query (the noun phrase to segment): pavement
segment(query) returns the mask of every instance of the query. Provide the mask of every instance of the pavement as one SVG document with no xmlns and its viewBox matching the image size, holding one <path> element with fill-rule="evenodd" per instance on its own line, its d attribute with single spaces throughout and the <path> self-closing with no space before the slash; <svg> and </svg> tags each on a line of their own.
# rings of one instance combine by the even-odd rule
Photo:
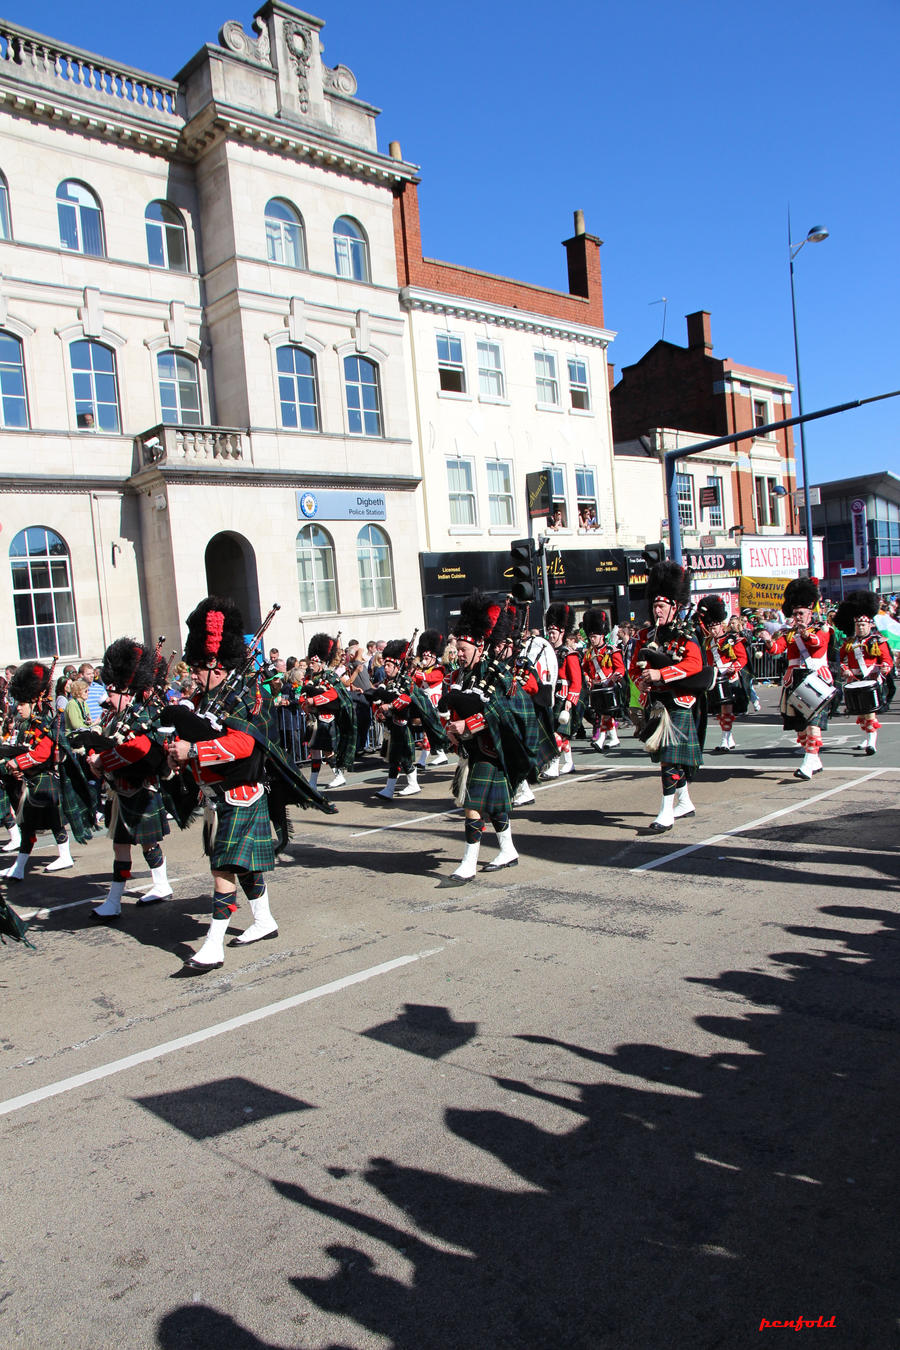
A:
<svg viewBox="0 0 900 1350">
<path fill-rule="evenodd" d="M 576 773 L 536 789 L 537 802 L 513 815 L 519 865 L 453 890 L 439 886 L 462 856 L 462 821 L 449 796 L 452 766 L 422 773 L 423 793 L 387 803 L 374 796 L 385 772 L 371 759 L 336 792 L 337 816 L 296 812 L 294 842 L 269 881 L 279 938 L 227 952 L 225 968 L 193 980 L 171 979 L 207 928 L 210 890 L 197 830 L 171 837 L 167 848 L 174 900 L 139 911 L 128 895 L 118 926 L 93 923 L 89 903 L 105 894 L 112 848 L 104 837 L 74 850 L 75 868 L 47 876 L 36 867 L 11 896 L 37 948 L 0 950 L 4 1020 L 0 1049 L 0 1158 L 4 1180 L 0 1282 L 0 1340 L 18 1347 L 308 1348 L 312 1350 L 604 1350 L 608 1347 L 741 1347 L 790 1320 L 842 1347 L 897 1346 L 896 1145 L 900 728 L 889 712 L 873 758 L 857 752 L 853 720 L 836 718 L 825 735 L 824 772 L 807 783 L 792 778 L 800 756 L 775 714 L 776 690 L 762 689 L 763 711 L 736 722 L 737 753 L 711 756 L 719 728 L 710 724 L 706 764 L 691 791 L 698 812 L 661 837 L 641 833 L 658 810 L 659 775 L 630 733 L 604 757 L 576 741 Z M 481 862 L 496 851 L 488 830 Z M 243 905 L 233 931 L 250 923 Z"/>
</svg>

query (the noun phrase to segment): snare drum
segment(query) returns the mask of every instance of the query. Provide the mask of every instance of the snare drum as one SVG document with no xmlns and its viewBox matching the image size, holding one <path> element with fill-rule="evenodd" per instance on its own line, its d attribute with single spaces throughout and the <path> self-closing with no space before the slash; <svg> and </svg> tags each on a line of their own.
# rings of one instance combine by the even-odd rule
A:
<svg viewBox="0 0 900 1350">
<path fill-rule="evenodd" d="M 883 705 L 880 682 L 875 680 L 862 680 L 843 684 L 843 689 L 845 705 L 848 714 L 855 716 L 864 716 L 878 711 Z"/>
<path fill-rule="evenodd" d="M 819 709 L 833 697 L 835 692 L 834 685 L 821 677 L 816 671 L 808 673 L 787 695 L 786 702 L 789 710 L 796 716 L 808 721 L 817 713 Z"/>
<path fill-rule="evenodd" d="M 621 684 L 618 682 L 596 685 L 590 689 L 590 708 L 596 715 L 611 717 L 619 715 L 622 709 L 622 697 Z"/>
</svg>

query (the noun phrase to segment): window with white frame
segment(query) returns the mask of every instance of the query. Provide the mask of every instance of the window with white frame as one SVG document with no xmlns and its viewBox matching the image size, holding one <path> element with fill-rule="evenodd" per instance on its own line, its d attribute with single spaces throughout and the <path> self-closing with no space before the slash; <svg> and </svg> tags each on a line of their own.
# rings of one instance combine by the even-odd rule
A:
<svg viewBox="0 0 900 1350">
<path fill-rule="evenodd" d="M 163 424 L 180 425 L 201 425 L 201 417 L 198 372 L 196 362 L 182 353 L 173 351 L 164 351 L 157 354 L 158 380 Z"/>
<path fill-rule="evenodd" d="M 37 525 L 21 531 L 14 538 L 9 549 L 16 627 L 20 660 L 57 656 L 70 657 L 78 654 L 78 639 L 69 550 L 64 540 L 52 530 Z"/>
<path fill-rule="evenodd" d="M 512 480 L 512 466 L 510 462 L 497 460 L 486 462 L 487 476 L 490 526 L 509 527 L 514 526 L 515 520 Z"/>
<path fill-rule="evenodd" d="M 462 338 L 448 333 L 436 334 L 438 367 L 440 387 L 442 391 L 462 394 L 466 393 L 466 382 Z"/>
<path fill-rule="evenodd" d="M 56 196 L 60 242 L 61 248 L 90 256 L 105 257 L 105 247 L 102 214 L 98 197 L 85 185 L 75 180 L 65 180 L 58 187 Z"/>
<path fill-rule="evenodd" d="M 267 204 L 265 210 L 265 224 L 267 259 L 273 263 L 300 269 L 306 267 L 305 243 L 302 216 L 291 203 L 283 199 L 273 197 Z"/>
<path fill-rule="evenodd" d="M 565 485 L 565 472 L 563 466 L 544 465 L 549 477 L 551 505 L 547 521 L 547 528 L 551 530 L 568 529 L 568 516 Z"/>
<path fill-rule="evenodd" d="M 9 428 L 28 428 L 29 420 L 22 343 L 16 336 L 0 330 L 0 425 Z"/>
<path fill-rule="evenodd" d="M 451 525 L 456 526 L 477 526 L 476 499 L 474 481 L 474 465 L 472 460 L 459 458 L 447 458 L 448 491 Z"/>
<path fill-rule="evenodd" d="M 354 356 L 344 358 L 344 374 L 348 427 L 350 434 L 377 437 L 383 435 L 381 402 L 378 367 L 371 361 L 362 357 Z"/>
<path fill-rule="evenodd" d="M 145 210 L 145 229 L 149 262 L 151 266 L 181 272 L 187 271 L 187 247 L 185 226 L 179 212 L 166 201 L 158 200 L 150 203 Z"/>
<path fill-rule="evenodd" d="M 281 427 L 288 429 L 298 429 L 306 431 L 319 431 L 319 417 L 316 363 L 312 354 L 297 346 L 286 344 L 278 347 L 276 357 Z"/>
<path fill-rule="evenodd" d="M 363 281 L 370 281 L 368 245 L 365 235 L 359 223 L 348 217 L 340 217 L 334 222 L 333 235 L 336 273 L 339 277 Z"/>
<path fill-rule="evenodd" d="M 593 531 L 599 529 L 599 520 L 595 470 L 587 467 L 576 467 L 575 472 L 577 505 L 578 513 L 578 526 L 580 530 Z"/>
<path fill-rule="evenodd" d="M 306 524 L 298 533 L 296 543 L 296 555 L 301 613 L 316 614 L 336 612 L 338 607 L 335 571 L 335 558 L 333 542 L 330 535 L 318 525 Z"/>
<path fill-rule="evenodd" d="M 693 529 L 695 520 L 694 507 L 693 480 L 691 475 L 683 473 L 675 473 L 675 480 L 676 495 L 678 507 L 679 522 L 683 529 Z"/>
<path fill-rule="evenodd" d="M 366 525 L 359 532 L 357 539 L 357 559 L 362 609 L 384 609 L 393 608 L 395 604 L 390 542 L 386 532 L 378 526 Z"/>
<path fill-rule="evenodd" d="M 707 486 L 715 488 L 717 493 L 717 502 L 708 508 L 707 523 L 711 529 L 723 529 L 723 478 L 711 474 L 707 479 Z"/>
<path fill-rule="evenodd" d="M 586 361 L 578 357 L 571 357 L 567 360 L 571 407 L 576 410 L 589 411 L 591 406 L 588 376 L 588 369 Z"/>
<path fill-rule="evenodd" d="M 558 406 L 559 402 L 559 390 L 556 358 L 554 354 L 544 351 L 534 352 L 537 403 Z"/>
<path fill-rule="evenodd" d="M 0 240 L 11 240 L 11 223 L 8 186 L 5 176 L 0 172 Z"/>
<path fill-rule="evenodd" d="M 70 343 L 70 361 L 72 373 L 77 427 L 81 430 L 96 430 L 119 433 L 120 424 L 115 356 L 112 350 L 100 343 L 90 340 L 81 340 Z"/>
<path fill-rule="evenodd" d="M 755 476 L 755 491 L 757 526 L 778 526 L 779 522 L 778 494 L 774 491 L 778 485 L 778 479 L 774 477 Z"/>
<path fill-rule="evenodd" d="M 769 402 L 764 398 L 754 397 L 752 401 L 753 415 L 753 424 L 754 428 L 759 428 L 768 424 L 772 421 L 772 417 Z M 768 439 L 773 433 L 766 433 L 763 439 Z"/>
<path fill-rule="evenodd" d="M 479 394 L 482 398 L 493 399 L 505 399 L 505 384 L 500 343 L 480 339 L 477 344 L 478 373 L 479 377 Z"/>
</svg>

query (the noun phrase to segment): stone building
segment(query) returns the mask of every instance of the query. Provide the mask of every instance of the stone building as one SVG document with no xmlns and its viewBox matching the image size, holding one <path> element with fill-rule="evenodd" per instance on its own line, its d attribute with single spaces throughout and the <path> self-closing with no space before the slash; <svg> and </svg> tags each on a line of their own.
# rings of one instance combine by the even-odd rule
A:
<svg viewBox="0 0 900 1350">
<path fill-rule="evenodd" d="M 0 572 L 0 616 L 10 661 L 40 654 L 96 656 L 123 631 L 181 644 L 185 615 L 208 590 L 229 592 L 242 605 L 249 629 L 274 600 L 283 606 L 270 636 L 284 653 L 299 649 L 316 628 L 342 626 L 345 637 L 409 630 L 421 615 L 416 494 L 421 470 L 410 418 L 405 315 L 398 297 L 393 214 L 395 192 L 414 177 L 414 167 L 377 150 L 374 107 L 358 98 L 352 72 L 323 65 L 318 20 L 271 0 L 257 12 L 252 38 L 232 21 L 169 82 L 102 59 L 5 22 L 0 27 L 0 525 L 10 565 Z"/>
</svg>

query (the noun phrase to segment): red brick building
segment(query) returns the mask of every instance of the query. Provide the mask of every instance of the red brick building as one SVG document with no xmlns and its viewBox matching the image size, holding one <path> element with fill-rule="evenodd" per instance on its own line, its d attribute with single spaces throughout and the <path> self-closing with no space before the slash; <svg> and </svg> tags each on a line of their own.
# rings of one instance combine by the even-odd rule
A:
<svg viewBox="0 0 900 1350">
<path fill-rule="evenodd" d="M 614 445 L 618 446 L 653 437 L 654 429 L 667 428 L 712 438 L 790 418 L 793 387 L 786 376 L 756 369 L 713 354 L 709 313 L 701 310 L 687 316 L 687 348 L 659 340 L 638 362 L 624 368 L 610 395 Z M 733 520 L 732 534 L 802 533 L 794 507 L 796 482 L 792 428 L 760 436 L 755 436 L 715 452 L 718 461 L 726 460 L 731 471 L 723 476 L 723 493 L 731 492 L 731 501 L 723 500 L 724 516 Z M 683 504 L 682 525 L 688 546 L 691 534 L 705 533 L 696 501 L 704 463 L 686 459 L 678 491 Z"/>
</svg>

